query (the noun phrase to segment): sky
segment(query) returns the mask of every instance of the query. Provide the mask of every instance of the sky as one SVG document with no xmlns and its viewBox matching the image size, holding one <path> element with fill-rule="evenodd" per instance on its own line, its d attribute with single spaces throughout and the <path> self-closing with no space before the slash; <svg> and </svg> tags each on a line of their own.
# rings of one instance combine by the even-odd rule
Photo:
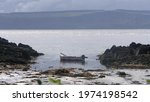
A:
<svg viewBox="0 0 150 102">
<path fill-rule="evenodd" d="M 150 10 L 150 0 L 0 0 L 0 12 L 32 12 L 49 11 L 55 11 L 72 10 L 109 10 L 120 9 L 137 10 Z"/>
</svg>

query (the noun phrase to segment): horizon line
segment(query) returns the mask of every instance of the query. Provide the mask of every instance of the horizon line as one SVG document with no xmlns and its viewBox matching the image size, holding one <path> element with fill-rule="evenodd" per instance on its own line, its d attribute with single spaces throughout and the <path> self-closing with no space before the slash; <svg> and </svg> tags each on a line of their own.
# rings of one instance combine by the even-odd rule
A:
<svg viewBox="0 0 150 102">
<path fill-rule="evenodd" d="M 46 11 L 30 11 L 32 12 L 28 11 L 26 11 L 20 12 L 22 11 L 18 12 L 0 12 L 0 14 L 5 14 L 18 13 L 37 13 L 44 12 L 42 13 L 46 12 L 44 13 L 49 12 L 69 12 L 73 11 L 71 12 L 80 11 L 150 11 L 150 10 L 142 10 L 128 9 L 114 9 L 110 10 L 100 9 L 85 9 L 77 10 L 79 9 L 75 10 L 60 10 L 48 11 L 44 10 Z"/>
</svg>

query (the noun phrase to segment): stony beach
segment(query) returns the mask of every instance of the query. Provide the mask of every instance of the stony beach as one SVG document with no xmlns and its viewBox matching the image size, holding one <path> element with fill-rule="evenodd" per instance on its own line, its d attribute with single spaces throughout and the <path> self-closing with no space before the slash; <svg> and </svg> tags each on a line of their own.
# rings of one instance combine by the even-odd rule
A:
<svg viewBox="0 0 150 102">
<path fill-rule="evenodd" d="M 133 84 L 134 85 L 141 84 L 143 85 L 150 84 L 149 79 L 150 81 L 150 69 L 117 69 L 99 70 L 86 70 L 74 68 L 65 69 L 61 68 L 57 69 L 53 69 L 45 71 L 44 72 L 32 70 L 24 71 L 17 69 L 19 70 L 1 70 L 0 73 L 0 84 L 3 85 L 45 85 L 129 85 Z"/>
</svg>

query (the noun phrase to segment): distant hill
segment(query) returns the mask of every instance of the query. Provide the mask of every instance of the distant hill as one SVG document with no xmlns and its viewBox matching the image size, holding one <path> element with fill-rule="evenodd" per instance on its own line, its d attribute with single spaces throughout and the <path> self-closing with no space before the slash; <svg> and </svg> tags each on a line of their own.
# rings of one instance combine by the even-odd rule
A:
<svg viewBox="0 0 150 102">
<path fill-rule="evenodd" d="M 67 11 L 47 12 L 34 12 L 24 13 L 20 12 L 16 13 L 0 13 L 0 29 L 150 29 L 150 11 L 145 11 L 125 10 L 112 10 L 108 11 L 102 10 L 85 10 L 79 11 Z"/>
</svg>

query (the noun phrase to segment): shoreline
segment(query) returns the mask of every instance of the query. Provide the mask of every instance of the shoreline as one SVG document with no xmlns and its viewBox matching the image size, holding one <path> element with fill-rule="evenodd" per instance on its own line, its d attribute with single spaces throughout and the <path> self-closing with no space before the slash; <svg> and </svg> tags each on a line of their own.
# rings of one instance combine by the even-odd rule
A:
<svg viewBox="0 0 150 102">
<path fill-rule="evenodd" d="M 150 69 L 116 69 L 98 70 L 86 70 L 78 68 L 59 68 L 55 69 L 51 69 L 43 72 L 29 69 L 28 71 L 24 71 L 16 69 L 12 70 L 0 70 L 0 85 L 133 85 L 131 84 L 136 85 L 140 84 L 145 85 L 150 84 L 149 82 L 150 78 Z"/>
<path fill-rule="evenodd" d="M 148 44 L 144 44 L 132 42 L 130 45 L 126 46 L 119 46 L 113 45 L 110 49 L 106 49 L 104 53 L 100 55 L 99 56 L 100 63 L 106 66 L 107 67 L 113 67 L 111 66 L 118 68 L 122 67 L 129 68 L 149 68 L 150 66 L 150 45 Z"/>
<path fill-rule="evenodd" d="M 121 46 L 116 47 L 115 45 L 110 49 L 106 50 L 103 55 L 99 56 L 99 58 L 103 65 L 107 66 L 106 70 L 96 69 L 97 70 L 90 68 L 92 69 L 87 70 L 79 68 L 59 68 L 61 67 L 54 68 L 44 71 L 39 71 L 31 69 L 30 64 L 34 63 L 32 59 L 44 54 L 38 52 L 28 45 L 26 45 L 21 43 L 17 44 L 10 42 L 4 38 L 0 38 L 1 51 L 0 68 L 0 85 L 120 85 L 141 84 L 150 84 L 150 69 L 145 65 L 149 65 L 149 59 L 150 55 L 149 48 L 150 50 L 150 45 L 144 45 L 140 44 L 132 43 L 128 46 L 127 47 Z"/>
</svg>

